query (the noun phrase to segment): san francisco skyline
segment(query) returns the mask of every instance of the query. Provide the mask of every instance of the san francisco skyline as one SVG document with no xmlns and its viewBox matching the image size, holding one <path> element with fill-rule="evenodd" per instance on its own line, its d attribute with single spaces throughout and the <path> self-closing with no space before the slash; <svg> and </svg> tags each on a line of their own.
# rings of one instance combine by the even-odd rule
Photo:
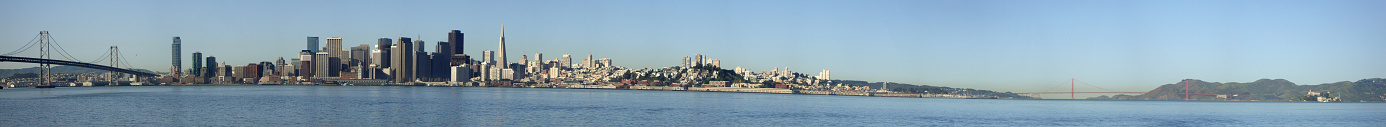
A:
<svg viewBox="0 0 1386 127">
<path fill-rule="evenodd" d="M 1374 13 L 1383 11 L 1381 1 L 1341 1 L 1321 3 L 1301 3 L 1270 1 L 1252 3 L 1195 1 L 1156 3 L 1110 1 L 1014 2 L 858 1 L 792 1 L 712 2 L 642 1 L 564 3 L 567 1 L 474 2 L 466 4 L 437 1 L 368 2 L 300 1 L 257 3 L 245 2 L 145 1 L 5 1 L 0 15 L 7 16 L 0 37 L 7 38 L 1 47 L 20 47 L 38 31 L 50 31 L 76 58 L 96 59 L 107 46 L 120 46 L 138 68 L 166 72 L 170 37 L 181 36 L 184 58 L 197 51 L 232 64 L 272 61 L 277 57 L 292 57 L 303 48 L 303 36 L 342 37 L 344 46 L 374 43 L 376 38 L 410 37 L 430 43 L 446 40 L 445 34 L 454 28 L 466 34 L 465 54 L 479 54 L 483 50 L 496 50 L 501 24 L 506 24 L 509 58 L 532 53 L 586 55 L 615 59 L 618 66 L 647 69 L 679 65 L 679 58 L 699 53 L 720 59 L 726 68 L 739 66 L 759 71 L 785 66 L 798 72 L 815 72 L 822 69 L 835 70 L 834 79 L 880 81 L 1018 92 L 1044 89 L 1076 77 L 1094 85 L 1120 90 L 1141 91 L 1185 79 L 1225 82 L 1248 82 L 1264 78 L 1289 80 L 1301 85 L 1327 83 L 1386 76 L 1386 67 L 1378 66 L 1386 39 L 1378 35 L 1386 32 L 1386 17 Z M 34 64 L 3 63 L 0 68 L 27 68 Z M 528 4 L 527 8 L 503 8 Z"/>
</svg>

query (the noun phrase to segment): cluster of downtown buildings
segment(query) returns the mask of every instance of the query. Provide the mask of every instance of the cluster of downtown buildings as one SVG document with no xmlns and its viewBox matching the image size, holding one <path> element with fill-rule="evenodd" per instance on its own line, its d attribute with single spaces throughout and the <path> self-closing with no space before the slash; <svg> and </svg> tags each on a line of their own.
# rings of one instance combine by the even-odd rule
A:
<svg viewBox="0 0 1386 127">
<path fill-rule="evenodd" d="M 464 34 L 458 30 L 447 32 L 447 40 L 434 43 L 435 52 L 425 52 L 427 42 L 406 37 L 390 38 L 378 38 L 374 46 L 363 44 L 353 47 L 343 48 L 343 38 L 334 37 L 326 38 L 324 47 L 320 37 L 307 37 L 306 48 L 298 52 L 297 57 L 285 60 L 282 56 L 273 62 L 266 61 L 241 65 L 233 65 L 218 61 L 212 56 L 205 57 L 199 52 L 192 53 L 192 67 L 184 69 L 181 64 L 181 37 L 173 37 L 173 62 L 169 73 L 161 78 L 161 83 L 170 84 L 303 84 L 330 85 L 343 84 L 366 85 L 401 85 L 490 86 L 568 88 L 599 88 L 745 92 L 790 93 L 790 89 L 800 90 L 791 93 L 847 95 L 869 95 L 873 93 L 893 93 L 885 89 L 873 89 L 867 86 L 852 86 L 830 80 L 830 70 L 824 70 L 814 77 L 790 71 L 787 67 L 758 72 L 739 67 L 732 70 L 721 70 L 721 61 L 698 54 L 683 58 L 682 66 L 658 68 L 629 69 L 613 65 L 610 58 L 594 59 L 590 53 L 584 61 L 573 61 L 571 55 L 567 54 L 552 60 L 544 60 L 542 52 L 523 56 L 516 62 L 511 62 L 507 57 L 503 26 L 497 51 L 483 50 L 479 61 L 463 53 Z M 924 96 L 924 94 L 915 94 L 909 96 Z"/>
<path fill-rule="evenodd" d="M 532 62 L 528 55 L 522 55 L 520 62 L 510 62 L 507 56 L 503 29 L 500 38 L 498 51 L 482 51 L 482 60 L 475 60 L 463 53 L 464 34 L 458 30 L 452 30 L 447 35 L 447 41 L 437 41 L 434 52 L 425 52 L 427 42 L 406 37 L 392 38 L 378 38 L 375 46 L 363 44 L 353 47 L 343 48 L 343 38 L 333 37 L 325 39 L 325 46 L 321 46 L 320 37 L 307 37 L 307 47 L 299 52 L 298 57 L 287 60 L 281 57 L 273 62 L 267 61 L 242 65 L 234 65 L 223 62 L 219 63 L 214 56 L 203 57 L 201 52 L 192 53 L 192 67 L 184 69 L 182 65 L 181 37 L 173 37 L 172 51 L 173 55 L 170 72 L 161 79 L 162 83 L 185 84 L 302 84 L 322 83 L 326 81 L 348 81 L 368 83 L 391 84 L 434 83 L 451 83 L 477 81 L 487 82 L 502 81 L 506 83 L 523 80 L 528 82 L 569 77 L 571 72 L 609 68 L 608 70 L 616 70 L 609 58 L 595 59 L 589 54 L 587 59 L 578 64 L 574 64 L 571 55 L 565 54 L 554 60 L 545 61 L 541 53 L 534 53 Z"/>
</svg>

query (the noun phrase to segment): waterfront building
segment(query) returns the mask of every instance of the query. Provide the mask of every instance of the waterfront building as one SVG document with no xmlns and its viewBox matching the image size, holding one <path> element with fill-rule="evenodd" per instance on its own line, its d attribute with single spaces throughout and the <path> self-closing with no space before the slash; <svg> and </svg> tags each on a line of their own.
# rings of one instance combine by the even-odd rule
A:
<svg viewBox="0 0 1386 127">
<path fill-rule="evenodd" d="M 215 77 L 218 71 L 218 67 L 216 63 L 217 63 L 216 58 L 213 56 L 209 56 L 204 59 L 206 59 L 205 64 L 208 69 L 207 68 L 208 71 L 202 76 L 205 78 L 210 78 Z"/>
<path fill-rule="evenodd" d="M 314 73 L 314 77 L 323 78 L 332 77 L 336 77 L 338 72 L 339 71 L 335 68 L 339 68 L 340 61 L 339 58 L 331 56 L 329 52 L 319 52 L 314 55 L 315 60 L 313 60 L 315 72 Z"/>
<path fill-rule="evenodd" d="M 347 64 L 351 65 L 348 67 L 351 72 L 358 73 L 365 72 L 367 66 L 369 66 L 371 57 L 370 56 L 370 46 L 365 44 L 360 45 L 355 47 L 352 47 L 350 51 L 351 57 L 350 63 Z M 368 78 L 370 75 L 357 75 L 357 77 L 362 78 Z"/>
<path fill-rule="evenodd" d="M 260 67 L 258 68 L 259 72 L 258 75 L 261 77 L 267 77 L 275 74 L 274 71 L 275 70 L 276 70 L 275 66 L 273 63 L 266 61 L 262 61 L 264 62 L 260 62 L 257 67 Z"/>
<path fill-rule="evenodd" d="M 296 75 L 300 77 L 306 78 L 311 77 L 315 77 L 314 74 L 314 70 L 313 65 L 314 65 L 311 60 L 305 60 L 307 59 L 303 60 L 298 61 L 298 62 L 300 66 L 297 66 L 298 68 Z"/>
<path fill-rule="evenodd" d="M 313 53 L 320 52 L 319 43 L 319 37 L 314 37 L 311 36 L 307 37 L 307 49 L 305 50 L 308 50 Z"/>
<path fill-rule="evenodd" d="M 449 71 L 451 75 L 450 78 L 450 82 L 454 83 L 461 82 L 469 81 L 472 76 L 471 77 L 471 72 L 470 68 L 466 67 L 468 65 L 463 65 L 461 66 L 454 66 L 450 67 L 450 71 Z"/>
<path fill-rule="evenodd" d="M 193 70 L 191 71 L 190 75 L 200 77 L 204 75 L 200 69 L 202 68 L 202 53 L 198 52 L 194 52 L 192 55 L 193 58 L 192 67 Z"/>
<path fill-rule="evenodd" d="M 252 79 L 250 80 L 254 80 L 258 79 L 261 75 L 261 66 L 258 65 L 260 64 L 251 63 L 249 64 L 248 64 L 242 69 L 244 73 L 241 73 L 244 75 L 241 77 L 246 78 L 256 78 L 256 79 Z"/>
<path fill-rule="evenodd" d="M 177 77 L 181 77 L 181 74 L 175 72 L 179 72 L 182 70 L 181 65 L 181 38 L 177 36 L 175 36 L 174 38 L 173 36 L 172 49 L 172 65 L 170 73 L 174 75 L 173 76 Z"/>
<path fill-rule="evenodd" d="M 379 71 L 381 67 L 381 63 L 387 61 L 389 61 L 382 57 L 382 49 L 372 49 L 370 55 L 370 61 L 367 67 L 367 74 L 362 74 L 364 75 L 368 75 L 365 77 L 372 79 L 382 79 Z"/>
<path fill-rule="evenodd" d="M 245 78 L 245 66 L 236 66 L 231 69 L 233 69 L 231 74 L 229 74 L 233 79 L 238 80 Z"/>
<path fill-rule="evenodd" d="M 415 63 L 415 55 L 411 38 L 404 37 L 400 37 L 397 41 L 396 45 L 390 48 L 392 52 L 392 65 L 391 70 L 394 72 L 390 73 L 395 77 L 395 83 L 401 83 L 412 82 L 414 78 L 414 73 L 413 71 Z"/>
<path fill-rule="evenodd" d="M 506 68 L 508 69 L 501 69 L 500 74 L 501 77 L 499 78 L 506 80 L 513 80 L 516 78 L 516 74 L 514 70 L 515 69 Z"/>
</svg>

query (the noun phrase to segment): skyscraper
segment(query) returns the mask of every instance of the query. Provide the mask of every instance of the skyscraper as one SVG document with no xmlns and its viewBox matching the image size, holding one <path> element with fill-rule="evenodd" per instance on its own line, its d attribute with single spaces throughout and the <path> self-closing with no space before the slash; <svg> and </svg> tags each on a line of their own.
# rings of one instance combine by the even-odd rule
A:
<svg viewBox="0 0 1386 127">
<path fill-rule="evenodd" d="M 427 52 L 425 51 L 426 47 L 425 41 L 419 40 L 414 40 L 412 45 L 415 45 L 414 50 L 414 60 L 411 71 L 413 72 L 411 77 L 415 79 L 420 79 L 428 77 L 430 73 L 428 72 L 431 58 Z"/>
<path fill-rule="evenodd" d="M 390 38 L 379 38 L 378 41 L 377 49 L 380 50 L 381 56 L 375 59 L 380 59 L 381 63 L 376 63 L 378 68 L 387 68 L 391 66 L 391 62 L 394 62 L 390 59 L 392 58 L 391 53 L 391 49 L 389 48 L 393 45 Z"/>
<path fill-rule="evenodd" d="M 214 56 L 209 56 L 207 57 L 206 58 L 205 65 L 208 69 L 207 68 L 208 72 L 203 72 L 205 73 L 202 77 L 209 78 L 215 77 L 218 71 L 217 62 Z"/>
<path fill-rule="evenodd" d="M 705 63 L 704 59 L 706 58 L 703 55 L 699 54 L 695 54 L 695 60 L 696 58 L 695 62 L 696 61 L 693 66 L 703 66 Z"/>
<path fill-rule="evenodd" d="M 443 41 L 438 41 L 437 43 L 436 41 L 435 52 L 436 52 L 444 54 L 449 57 L 451 57 L 453 53 L 452 43 Z"/>
<path fill-rule="evenodd" d="M 559 64 L 563 64 L 561 65 L 565 68 L 572 68 L 572 60 L 570 54 L 564 54 Z"/>
<path fill-rule="evenodd" d="M 395 82 L 398 83 L 412 82 L 414 78 L 413 76 L 414 72 L 413 73 L 414 59 L 413 46 L 410 38 L 405 37 L 401 37 L 397 40 L 397 44 L 391 48 L 392 54 L 392 64 L 391 70 L 394 72 L 390 73 L 395 76 Z"/>
<path fill-rule="evenodd" d="M 370 63 L 368 59 L 371 59 L 369 55 L 370 53 L 370 45 L 361 44 L 360 46 L 352 47 L 350 51 L 351 57 L 350 67 L 352 72 L 358 72 L 356 73 L 364 72 Z M 369 75 L 358 75 L 356 76 L 364 78 Z"/>
<path fill-rule="evenodd" d="M 464 41 L 464 34 L 459 31 L 461 30 L 452 30 L 448 35 L 448 41 L 452 47 L 452 48 L 453 49 L 448 52 L 449 57 L 456 56 L 451 54 L 464 54 L 464 45 L 463 47 Z M 459 61 L 457 62 L 451 62 L 450 64 L 451 66 L 455 66 L 464 64 L 466 63 L 460 63 L 463 61 Z"/>
<path fill-rule="evenodd" d="M 314 37 L 311 36 L 307 37 L 307 49 L 305 50 L 309 50 L 312 52 L 317 53 L 315 52 L 320 52 L 319 43 L 319 37 Z"/>
<path fill-rule="evenodd" d="M 172 63 L 171 74 L 175 74 L 173 76 L 182 77 L 175 72 L 181 72 L 181 38 L 177 36 L 175 36 L 174 38 L 173 36 L 172 51 Z"/>
<path fill-rule="evenodd" d="M 203 75 L 202 71 L 201 73 L 202 63 L 202 53 L 198 52 L 194 52 L 192 55 L 193 59 L 192 65 L 193 65 L 190 75 L 199 76 L 199 77 Z"/>
<path fill-rule="evenodd" d="M 494 51 L 484 50 L 483 53 L 483 58 L 482 62 L 487 63 L 486 65 L 495 65 L 496 61 L 495 60 L 495 56 L 493 52 Z"/>
<path fill-rule="evenodd" d="M 342 43 L 342 39 L 337 37 L 331 37 L 326 39 L 327 47 L 323 48 L 327 51 L 324 52 L 328 52 L 330 57 L 336 57 L 340 59 L 347 59 L 349 55 L 344 52 L 340 51 L 343 50 Z"/>
<path fill-rule="evenodd" d="M 314 64 L 314 77 L 323 78 L 327 77 L 331 77 L 335 76 L 330 73 L 337 71 L 332 69 L 334 65 L 331 63 L 336 63 L 334 59 L 336 57 L 331 57 L 330 52 L 318 52 L 313 55 L 313 60 L 312 64 Z"/>
<path fill-rule="evenodd" d="M 585 68 L 591 68 L 595 67 L 594 63 L 597 62 L 593 59 L 592 54 L 590 54 L 586 57 L 588 58 L 584 61 L 587 62 L 583 64 L 585 64 Z"/>
<path fill-rule="evenodd" d="M 504 27 L 502 24 L 502 32 L 500 37 L 499 38 L 499 62 L 496 62 L 502 66 L 502 68 L 509 68 L 508 66 L 508 62 L 506 58 L 506 51 L 505 42 L 504 31 Z"/>
</svg>

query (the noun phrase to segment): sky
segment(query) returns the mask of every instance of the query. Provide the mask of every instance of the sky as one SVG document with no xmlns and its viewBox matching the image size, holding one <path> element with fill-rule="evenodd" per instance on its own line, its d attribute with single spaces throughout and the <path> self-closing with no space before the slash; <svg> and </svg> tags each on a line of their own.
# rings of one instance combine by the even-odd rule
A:
<svg viewBox="0 0 1386 127">
<path fill-rule="evenodd" d="M 1079 80 L 1077 91 L 1105 91 L 1084 84 L 1120 91 L 1148 91 L 1160 85 L 1176 83 L 1185 78 L 1216 82 L 1250 82 L 1260 79 L 1285 79 L 1303 85 L 1386 77 L 1386 35 L 1386 1 L 1372 0 L 1357 1 L 1321 0 L 1291 1 L 1266 0 L 1244 1 L 1171 0 L 1089 1 L 1018 1 L 984 0 L 971 1 L 901 0 L 840 1 L 790 0 L 783 1 L 741 0 L 579 1 L 559 0 L 479 1 L 457 0 L 423 1 L 350 1 L 274 0 L 146 1 L 140 0 L 100 1 L 45 0 L 41 1 L 11 0 L 0 3 L 0 52 L 16 51 L 42 31 L 46 31 L 75 58 L 91 61 L 103 55 L 110 46 L 119 46 L 133 67 L 167 72 L 171 61 L 171 37 L 182 37 L 183 67 L 191 67 L 191 53 L 200 52 L 234 65 L 294 58 L 299 50 L 305 49 L 305 37 L 342 37 L 345 47 L 374 43 L 379 38 L 409 37 L 425 41 L 429 51 L 453 29 L 465 33 L 464 53 L 475 56 L 484 50 L 497 50 L 502 23 L 505 27 L 508 56 L 512 62 L 524 55 L 542 54 L 547 61 L 570 53 L 577 62 L 590 53 L 596 58 L 611 58 L 615 65 L 631 68 L 657 68 L 681 65 L 682 57 L 700 54 L 719 60 L 724 68 L 745 67 L 757 72 L 780 68 L 815 76 L 821 70 L 832 70 L 834 79 L 879 81 L 1017 92 L 1057 92 L 1072 79 Z M 27 63 L 0 63 L 4 69 L 36 67 Z M 37 56 L 37 52 L 29 51 L 19 56 Z"/>
</svg>

